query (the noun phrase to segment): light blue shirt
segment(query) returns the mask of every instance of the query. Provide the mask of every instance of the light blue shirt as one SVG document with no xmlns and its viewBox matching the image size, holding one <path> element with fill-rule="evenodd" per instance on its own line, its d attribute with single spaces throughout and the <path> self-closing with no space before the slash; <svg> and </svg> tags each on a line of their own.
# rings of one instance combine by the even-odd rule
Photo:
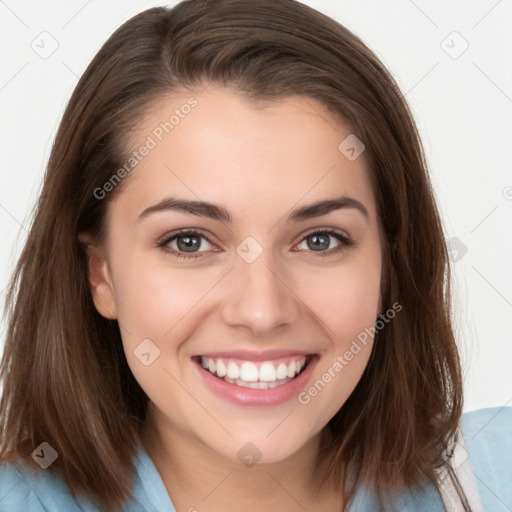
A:
<svg viewBox="0 0 512 512">
<path fill-rule="evenodd" d="M 512 407 L 482 409 L 465 414 L 462 419 L 461 426 L 476 478 L 481 499 L 485 512 L 510 512 L 512 508 Z M 74 497 L 60 477 L 49 469 L 43 470 L 36 473 L 28 472 L 22 464 L 0 465 L 0 512 L 97 512 L 102 509 L 89 500 Z M 158 472 L 146 452 L 140 448 L 135 459 L 134 500 L 121 510 L 128 512 L 176 512 L 174 507 Z M 440 512 L 445 510 L 441 497 L 433 484 L 411 492 L 401 492 L 393 509 L 402 512 Z M 379 510 L 370 491 L 361 487 L 356 496 L 351 510 L 358 512 L 375 512 Z M 200 511 L 201 503 L 190 505 Z"/>
</svg>

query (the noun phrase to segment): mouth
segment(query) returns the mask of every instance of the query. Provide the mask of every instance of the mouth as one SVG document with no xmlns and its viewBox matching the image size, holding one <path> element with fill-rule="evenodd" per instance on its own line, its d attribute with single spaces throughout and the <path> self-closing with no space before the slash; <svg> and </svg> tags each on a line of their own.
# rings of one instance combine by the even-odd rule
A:
<svg viewBox="0 0 512 512">
<path fill-rule="evenodd" d="M 235 402 L 250 405 L 269 405 L 279 403 L 293 396 L 305 382 L 318 358 L 317 354 L 296 353 L 280 357 L 271 357 L 263 355 L 251 358 L 235 357 L 235 355 L 197 355 L 192 358 L 208 386 L 223 397 Z"/>
</svg>

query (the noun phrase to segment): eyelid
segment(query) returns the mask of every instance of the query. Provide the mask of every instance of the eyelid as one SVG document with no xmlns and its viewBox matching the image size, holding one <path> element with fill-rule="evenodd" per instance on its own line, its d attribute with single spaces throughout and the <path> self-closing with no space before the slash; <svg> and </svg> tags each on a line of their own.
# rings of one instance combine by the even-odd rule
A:
<svg viewBox="0 0 512 512">
<path fill-rule="evenodd" d="M 312 234 L 319 232 L 333 234 L 331 233 L 335 233 L 347 239 L 351 239 L 347 232 L 338 228 L 329 227 L 325 226 L 323 227 L 319 227 L 311 228 L 311 230 L 308 230 L 300 235 L 299 236 L 301 241 L 306 237 Z"/>
<path fill-rule="evenodd" d="M 173 231 L 169 232 L 165 234 L 157 240 L 157 244 L 164 244 L 173 239 L 183 234 L 195 234 L 199 235 L 203 237 L 208 241 L 213 244 L 208 235 L 199 228 L 183 228 Z"/>
</svg>

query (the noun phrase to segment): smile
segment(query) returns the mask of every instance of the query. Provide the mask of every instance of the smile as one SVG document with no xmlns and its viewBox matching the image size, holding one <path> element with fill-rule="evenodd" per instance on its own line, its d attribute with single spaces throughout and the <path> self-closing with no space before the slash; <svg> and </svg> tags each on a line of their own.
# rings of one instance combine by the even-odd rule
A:
<svg viewBox="0 0 512 512">
<path fill-rule="evenodd" d="M 192 358 L 202 383 L 215 394 L 223 399 L 239 405 L 248 406 L 271 406 L 281 404 L 296 398 L 298 394 L 306 385 L 319 359 L 318 354 L 295 351 L 278 350 L 277 351 L 255 352 L 241 351 L 226 353 L 213 353 L 194 356 Z"/>
<path fill-rule="evenodd" d="M 284 358 L 280 360 L 264 361 L 253 362 L 219 358 L 213 358 L 201 356 L 201 363 L 202 367 L 213 375 L 224 380 L 224 381 L 238 386 L 256 389 L 264 389 L 273 388 L 287 383 L 294 379 L 302 370 L 306 365 L 307 357 L 302 355 L 293 357 Z"/>
</svg>

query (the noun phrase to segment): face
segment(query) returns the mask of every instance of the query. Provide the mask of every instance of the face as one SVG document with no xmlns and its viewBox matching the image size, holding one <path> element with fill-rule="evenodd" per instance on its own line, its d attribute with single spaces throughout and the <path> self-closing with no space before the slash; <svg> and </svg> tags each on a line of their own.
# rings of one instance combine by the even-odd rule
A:
<svg viewBox="0 0 512 512">
<path fill-rule="evenodd" d="M 245 454 L 239 450 L 258 450 L 263 463 L 282 460 L 296 452 L 321 431 L 353 391 L 365 368 L 372 348 L 371 335 L 362 344 L 357 337 L 374 324 L 380 311 L 381 259 L 380 227 L 364 155 L 350 160 L 337 148 L 352 131 L 334 120 L 321 104 L 310 98 L 292 97 L 264 105 L 251 104 L 238 93 L 211 85 L 201 92 L 162 99 L 143 122 L 134 151 L 146 145 L 120 193 L 109 203 L 106 242 L 91 253 L 91 287 L 99 313 L 119 321 L 127 361 L 135 377 L 150 399 L 150 409 L 161 429 L 179 433 L 213 452 L 235 461 Z M 177 110 L 172 126 L 163 124 Z"/>
</svg>

